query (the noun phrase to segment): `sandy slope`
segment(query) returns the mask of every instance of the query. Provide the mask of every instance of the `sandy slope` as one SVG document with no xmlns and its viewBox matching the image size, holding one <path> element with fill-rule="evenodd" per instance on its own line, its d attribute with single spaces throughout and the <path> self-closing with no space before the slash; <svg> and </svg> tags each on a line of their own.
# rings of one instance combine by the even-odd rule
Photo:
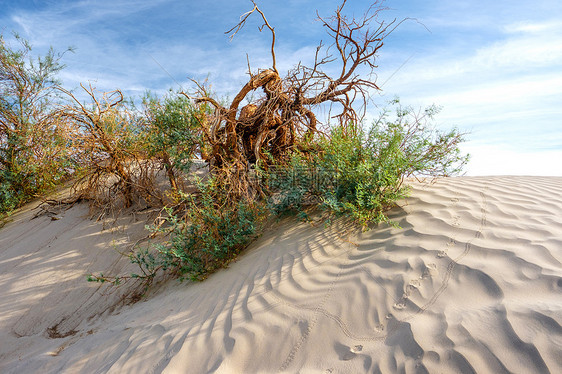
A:
<svg viewBox="0 0 562 374">
<path fill-rule="evenodd" d="M 145 300 L 131 306 L 119 306 L 119 293 L 100 292 L 96 285 L 85 283 L 83 274 L 105 268 L 111 272 L 127 270 L 112 248 L 136 241 L 142 234 L 143 219 L 122 220 L 111 230 L 100 231 L 102 224 L 86 219 L 85 207 L 74 207 L 55 222 L 46 217 L 29 220 L 33 213 L 24 211 L 0 231 L 0 372 L 5 373 L 106 373 L 207 373 L 268 372 L 337 373 L 384 372 L 429 373 L 562 373 L 562 178 L 514 177 L 467 177 L 439 180 L 434 185 L 414 185 L 413 196 L 391 214 L 403 229 L 384 226 L 360 233 L 340 222 L 327 229 L 320 225 L 284 222 L 262 236 L 239 261 L 200 284 L 169 283 Z"/>
</svg>

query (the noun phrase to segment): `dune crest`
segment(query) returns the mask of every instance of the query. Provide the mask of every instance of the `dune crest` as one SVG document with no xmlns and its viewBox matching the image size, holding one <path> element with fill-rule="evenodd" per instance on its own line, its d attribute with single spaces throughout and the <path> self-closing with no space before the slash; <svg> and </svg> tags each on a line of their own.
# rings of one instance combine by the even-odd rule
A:
<svg viewBox="0 0 562 374">
<path fill-rule="evenodd" d="M 413 195 L 390 213 L 401 229 L 381 225 L 364 233 L 340 220 L 328 228 L 319 223 L 282 222 L 259 238 L 237 262 L 197 284 L 170 282 L 139 303 L 123 306 L 119 301 L 126 288 L 114 292 L 85 282 L 83 274 L 106 267 L 108 272 L 124 272 L 128 265 L 113 249 L 142 238 L 143 219 L 118 222 L 116 229 L 101 231 L 101 224 L 87 219 L 85 207 L 74 207 L 55 222 L 44 216 L 31 221 L 32 212 L 23 210 L 0 231 L 0 373 L 44 372 L 133 373 L 283 372 L 294 373 L 497 372 L 562 373 L 562 177 L 463 177 L 437 180 L 434 184 L 413 184 Z"/>
</svg>

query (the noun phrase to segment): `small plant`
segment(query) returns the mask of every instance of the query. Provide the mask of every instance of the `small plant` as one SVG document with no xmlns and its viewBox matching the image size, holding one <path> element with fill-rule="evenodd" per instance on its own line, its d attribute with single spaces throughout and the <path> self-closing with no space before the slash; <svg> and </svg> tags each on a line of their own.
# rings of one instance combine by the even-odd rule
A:
<svg viewBox="0 0 562 374">
<path fill-rule="evenodd" d="M 171 235 L 168 243 L 157 246 L 159 255 L 168 268 L 173 268 L 181 278 L 188 278 L 194 280 L 204 279 L 210 273 L 224 266 L 234 259 L 260 232 L 261 226 L 267 214 L 263 203 L 243 200 L 237 201 L 229 200 L 225 187 L 216 178 L 211 178 L 205 181 L 196 181 L 198 191 L 197 195 L 180 193 L 185 209 L 185 215 L 179 218 L 168 208 L 169 217 L 166 219 L 167 227 L 163 230 Z"/>
<path fill-rule="evenodd" d="M 175 274 L 179 279 L 203 280 L 211 273 L 225 266 L 237 257 L 261 231 L 263 223 L 269 214 L 264 202 L 243 200 L 233 201 L 228 198 L 228 188 L 215 178 L 210 178 L 204 181 L 196 179 L 197 193 L 187 194 L 179 189 L 176 209 L 169 207 L 165 208 L 166 215 L 161 224 L 150 228 L 153 233 L 158 233 L 168 238 L 165 242 L 153 245 L 148 249 L 137 250 L 128 256 L 131 262 L 138 265 L 142 274 L 131 274 L 130 276 L 114 277 L 89 275 L 88 281 L 119 283 L 126 279 L 139 279 L 149 285 L 159 271 Z"/>
</svg>

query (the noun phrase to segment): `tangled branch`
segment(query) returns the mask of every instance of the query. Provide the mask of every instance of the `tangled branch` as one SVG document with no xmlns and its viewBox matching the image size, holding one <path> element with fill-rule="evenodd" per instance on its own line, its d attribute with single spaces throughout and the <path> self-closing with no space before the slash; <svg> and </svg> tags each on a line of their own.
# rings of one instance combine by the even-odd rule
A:
<svg viewBox="0 0 562 374">
<path fill-rule="evenodd" d="M 275 31 L 258 5 L 252 0 L 253 8 L 242 15 L 239 23 L 226 32 L 232 38 L 245 26 L 248 19 L 253 13 L 259 13 L 264 23 L 259 29 L 268 28 L 272 35 L 271 54 L 273 67 L 261 70 L 254 74 L 250 70 L 250 78 L 228 106 L 223 106 L 211 97 L 203 84 L 197 83 L 196 105 L 212 105 L 215 111 L 201 121 L 201 129 L 210 143 L 210 151 L 202 155 L 215 171 L 222 171 L 230 176 L 237 192 L 247 192 L 254 187 L 248 177 L 249 170 L 254 165 L 267 168 L 274 161 L 278 164 L 290 152 L 304 144 L 318 134 L 319 121 L 314 110 L 324 104 L 338 104 L 341 109 L 335 116 L 341 123 L 360 122 L 364 114 L 356 112 L 358 105 L 364 109 L 371 92 L 380 89 L 376 82 L 362 77 L 360 70 L 365 67 L 371 77 L 376 69 L 376 58 L 384 40 L 400 23 L 395 20 L 389 23 L 378 21 L 378 15 L 384 9 L 377 0 L 361 18 L 348 18 L 344 13 L 344 7 L 348 1 L 344 0 L 331 17 L 327 18 L 318 17 L 334 44 L 326 49 L 326 57 L 320 57 L 325 45 L 321 44 L 317 48 L 312 68 L 299 63 L 282 79 L 276 67 L 275 44 Z M 252 91 L 261 90 L 264 95 L 240 108 L 241 104 Z M 325 66 L 339 64 L 339 75 L 334 77 L 325 71 Z"/>
<path fill-rule="evenodd" d="M 145 189 L 151 183 L 145 183 L 150 177 L 148 173 L 149 168 L 141 164 L 142 152 L 137 149 L 129 127 L 135 126 L 135 118 L 122 105 L 124 98 L 120 90 L 102 93 L 101 98 L 96 94 L 96 90 L 91 84 L 87 87 L 81 84 L 82 88 L 90 99 L 94 106 L 89 107 L 82 103 L 72 92 L 61 87 L 57 88 L 71 99 L 74 105 L 64 105 L 59 110 L 60 117 L 68 120 L 75 129 L 74 142 L 79 145 L 78 149 L 82 150 L 81 154 L 76 155 L 80 164 L 89 165 L 87 173 L 75 183 L 75 188 L 79 190 L 78 196 L 103 196 L 103 191 L 109 190 L 108 200 L 117 194 L 123 197 L 125 208 L 132 205 L 134 192 Z"/>
</svg>

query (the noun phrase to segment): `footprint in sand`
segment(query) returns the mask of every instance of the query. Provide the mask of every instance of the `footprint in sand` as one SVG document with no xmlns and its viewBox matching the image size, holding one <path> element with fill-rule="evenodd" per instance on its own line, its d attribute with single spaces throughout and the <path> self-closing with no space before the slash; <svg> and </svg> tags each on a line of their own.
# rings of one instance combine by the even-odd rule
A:
<svg viewBox="0 0 562 374">
<path fill-rule="evenodd" d="M 402 302 L 395 303 L 393 306 L 393 308 L 397 310 L 401 310 L 405 309 L 406 305 L 405 302 L 401 301 Z"/>
<path fill-rule="evenodd" d="M 427 264 L 427 268 L 423 271 L 421 278 L 423 280 L 429 278 L 438 273 L 437 269 L 437 265 L 433 263 L 429 263 L 431 264 Z"/>
</svg>

